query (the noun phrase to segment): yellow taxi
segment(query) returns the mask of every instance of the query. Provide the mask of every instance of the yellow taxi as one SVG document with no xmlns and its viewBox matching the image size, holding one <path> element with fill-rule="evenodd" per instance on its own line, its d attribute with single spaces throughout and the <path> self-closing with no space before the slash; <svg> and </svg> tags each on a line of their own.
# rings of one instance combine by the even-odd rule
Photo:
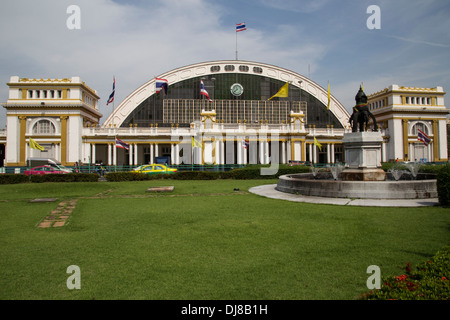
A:
<svg viewBox="0 0 450 320">
<path fill-rule="evenodd" d="M 167 166 L 160 164 L 152 164 L 150 165 L 143 165 L 133 169 L 133 172 L 136 172 L 150 174 L 172 174 L 178 171 L 177 170 L 177 169 L 167 167 Z"/>
</svg>

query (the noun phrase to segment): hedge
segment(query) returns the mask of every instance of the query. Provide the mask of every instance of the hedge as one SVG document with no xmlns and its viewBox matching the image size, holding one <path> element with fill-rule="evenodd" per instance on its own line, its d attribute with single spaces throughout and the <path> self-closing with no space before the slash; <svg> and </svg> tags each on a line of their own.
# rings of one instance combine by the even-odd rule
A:
<svg viewBox="0 0 450 320">
<path fill-rule="evenodd" d="M 411 265 L 407 263 L 405 269 L 405 273 L 399 276 L 392 276 L 382 279 L 382 284 L 380 289 L 373 290 L 360 296 L 359 300 L 450 300 L 450 247 L 446 246 L 435 254 L 432 258 L 418 265 L 415 271 L 411 271 Z"/>
<path fill-rule="evenodd" d="M 32 183 L 55 182 L 94 182 L 98 181 L 98 174 L 76 173 L 72 173 L 68 174 L 57 174 L 37 175 L 33 175 L 30 177 L 24 174 L 0 174 L 0 184 L 12 184 L 34 182 Z"/>
<path fill-rule="evenodd" d="M 444 206 L 448 206 L 450 203 L 450 164 L 447 164 L 440 169 L 437 174 L 437 187 L 438 197 L 440 204 Z"/>
<path fill-rule="evenodd" d="M 113 182 L 126 181 L 139 181 L 159 179 L 190 180 L 206 180 L 229 179 L 245 180 L 254 179 L 268 179 L 277 178 L 282 175 L 289 174 L 310 172 L 310 167 L 304 166 L 294 166 L 290 167 L 284 166 L 279 167 L 277 171 L 272 175 L 261 175 L 263 166 L 253 165 L 250 166 L 243 168 L 225 172 L 207 171 L 180 171 L 173 174 L 165 174 L 149 175 L 144 173 L 124 172 L 119 172 L 109 173 L 104 177 L 109 181 Z"/>
<path fill-rule="evenodd" d="M 157 174 L 159 175 L 151 175 L 143 173 L 133 172 L 113 172 L 105 175 L 106 180 L 111 182 L 132 181 L 140 181 L 158 179 L 162 179 L 164 175 Z"/>
<path fill-rule="evenodd" d="M 281 166 L 277 169 L 275 173 L 271 175 L 264 175 L 260 174 L 263 173 L 262 169 L 270 170 L 270 167 L 257 166 L 255 165 L 233 170 L 231 173 L 232 178 L 237 179 L 246 179 L 244 180 L 253 179 L 270 179 L 277 178 L 283 175 L 289 174 L 302 173 L 307 173 L 311 170 L 309 166 L 293 166 L 289 167 L 285 166 Z M 267 172 L 270 173 L 270 171 Z"/>
<path fill-rule="evenodd" d="M 67 174 L 56 174 L 34 175 L 31 176 L 31 182 L 35 183 L 52 182 L 97 182 L 99 177 L 96 173 L 69 173 Z"/>
<path fill-rule="evenodd" d="M 24 174 L 0 174 L 0 184 L 13 184 L 24 183 L 29 182 L 29 177 Z"/>
</svg>

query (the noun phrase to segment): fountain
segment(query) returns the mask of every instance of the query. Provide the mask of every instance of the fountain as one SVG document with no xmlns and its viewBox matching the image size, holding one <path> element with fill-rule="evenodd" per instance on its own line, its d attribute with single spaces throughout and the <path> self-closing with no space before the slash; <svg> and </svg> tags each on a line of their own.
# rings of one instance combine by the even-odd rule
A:
<svg viewBox="0 0 450 320">
<path fill-rule="evenodd" d="M 419 163 L 404 163 L 410 173 L 395 166 L 386 173 L 381 167 L 381 146 L 383 139 L 379 131 L 374 117 L 367 108 L 367 98 L 361 87 L 355 98 L 356 102 L 350 121 L 352 125 L 352 132 L 344 134 L 343 143 L 346 161 L 345 166 L 339 165 L 329 166 L 329 172 L 319 174 L 315 169 L 311 169 L 311 173 L 281 175 L 275 189 L 282 192 L 310 196 L 363 199 L 422 199 L 437 198 L 437 185 L 435 175 L 418 173 Z M 373 131 L 364 131 L 368 126 L 369 116 L 373 121 Z"/>
<path fill-rule="evenodd" d="M 334 165 L 329 165 L 328 167 L 332 175 L 334 180 L 338 180 L 339 179 L 342 172 L 344 168 L 344 165 L 340 164 L 336 164 Z"/>
<path fill-rule="evenodd" d="M 411 173 L 411 174 L 415 180 L 416 179 L 420 169 L 421 163 L 417 162 L 407 162 L 404 164 Z"/>
</svg>

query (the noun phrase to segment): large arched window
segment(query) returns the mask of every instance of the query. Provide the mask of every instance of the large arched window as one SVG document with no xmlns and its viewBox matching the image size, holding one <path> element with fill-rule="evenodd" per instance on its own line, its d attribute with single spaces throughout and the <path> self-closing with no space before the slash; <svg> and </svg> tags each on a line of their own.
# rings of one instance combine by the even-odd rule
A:
<svg viewBox="0 0 450 320">
<path fill-rule="evenodd" d="M 40 120 L 34 125 L 33 130 L 33 134 L 54 134 L 56 130 L 54 125 L 51 121 L 47 120 Z"/>
<path fill-rule="evenodd" d="M 423 123 L 421 122 L 419 122 L 415 124 L 412 129 L 412 133 L 413 135 L 417 135 L 419 130 L 428 135 L 429 134 L 427 126 Z"/>
</svg>

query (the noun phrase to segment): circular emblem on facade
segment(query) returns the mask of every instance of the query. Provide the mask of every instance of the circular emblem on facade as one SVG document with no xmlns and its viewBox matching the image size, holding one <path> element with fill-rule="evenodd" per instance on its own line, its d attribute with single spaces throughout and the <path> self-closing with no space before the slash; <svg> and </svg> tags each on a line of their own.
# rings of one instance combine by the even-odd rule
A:
<svg viewBox="0 0 450 320">
<path fill-rule="evenodd" d="M 244 90 L 243 86 L 241 84 L 237 83 L 236 83 L 232 85 L 230 89 L 231 89 L 231 93 L 235 96 L 239 96 L 243 94 Z"/>
</svg>

